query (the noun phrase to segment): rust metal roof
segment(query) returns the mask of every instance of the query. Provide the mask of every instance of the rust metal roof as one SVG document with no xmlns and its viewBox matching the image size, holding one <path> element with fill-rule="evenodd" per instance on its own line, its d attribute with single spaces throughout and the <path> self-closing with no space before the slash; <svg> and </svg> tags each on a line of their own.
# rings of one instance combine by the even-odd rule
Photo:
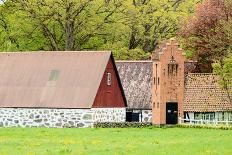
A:
<svg viewBox="0 0 232 155">
<path fill-rule="evenodd" d="M 12 52 L 0 53 L 0 107 L 35 107 L 58 108 L 91 108 L 95 98 L 108 61 L 112 52 L 73 52 Z"/>
<path fill-rule="evenodd" d="M 190 73 L 186 76 L 185 85 L 184 106 L 183 104 L 184 111 L 195 112 L 205 112 L 226 111 L 231 111 L 232 109 L 232 105 L 229 100 L 228 96 L 225 90 L 221 89 L 218 83 L 218 76 L 214 74 L 193 73 Z"/>
</svg>

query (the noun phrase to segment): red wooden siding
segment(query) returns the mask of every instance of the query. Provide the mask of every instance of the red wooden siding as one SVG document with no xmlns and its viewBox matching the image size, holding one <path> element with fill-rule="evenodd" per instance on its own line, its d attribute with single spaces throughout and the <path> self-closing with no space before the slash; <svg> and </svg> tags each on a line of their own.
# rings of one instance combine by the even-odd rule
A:
<svg viewBox="0 0 232 155">
<path fill-rule="evenodd" d="M 120 88 L 120 85 L 119 80 L 117 77 L 116 71 L 116 67 L 114 66 L 112 58 L 110 57 L 102 79 L 101 82 L 101 83 L 94 101 L 93 108 L 103 108 L 122 107 L 126 107 L 126 104 L 123 97 L 123 93 Z M 107 85 L 107 73 L 111 73 L 111 86 Z"/>
</svg>

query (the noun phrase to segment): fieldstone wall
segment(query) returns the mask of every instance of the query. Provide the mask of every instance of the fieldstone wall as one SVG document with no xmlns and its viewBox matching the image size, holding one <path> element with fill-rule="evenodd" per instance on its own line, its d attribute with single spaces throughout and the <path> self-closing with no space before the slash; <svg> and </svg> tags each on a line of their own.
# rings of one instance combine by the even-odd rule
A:
<svg viewBox="0 0 232 155">
<path fill-rule="evenodd" d="M 93 108 L 94 112 L 95 113 L 94 118 L 95 122 L 125 122 L 126 120 L 126 109 L 124 108 Z"/>
<path fill-rule="evenodd" d="M 107 122 L 113 121 L 116 122 L 121 122 L 125 121 L 125 108 L 106 108 L 96 109 L 98 108 L 92 109 L 38 109 L 18 108 L 0 108 L 0 127 L 50 127 L 54 128 L 71 127 L 92 127 L 95 121 L 102 122 L 106 121 Z"/>
<path fill-rule="evenodd" d="M 142 122 L 152 122 L 152 110 L 142 110 Z"/>
</svg>

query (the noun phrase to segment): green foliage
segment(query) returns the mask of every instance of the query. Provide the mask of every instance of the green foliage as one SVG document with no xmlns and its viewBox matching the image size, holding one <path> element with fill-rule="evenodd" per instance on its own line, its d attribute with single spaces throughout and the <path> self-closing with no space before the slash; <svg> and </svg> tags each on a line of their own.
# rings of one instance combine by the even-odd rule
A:
<svg viewBox="0 0 232 155">
<path fill-rule="evenodd" d="M 221 125 L 217 126 L 209 125 L 203 125 L 189 124 L 177 124 L 176 127 L 181 128 L 192 128 L 207 129 L 215 129 L 228 130 L 232 130 L 232 126 Z"/>
<path fill-rule="evenodd" d="M 219 63 L 214 63 L 213 65 L 214 73 L 218 74 L 220 78 L 219 83 L 223 89 L 227 92 L 227 95 L 229 99 L 231 104 L 232 104 L 232 54 L 231 54 L 226 58 L 225 58 L 223 62 Z"/>
<path fill-rule="evenodd" d="M 97 128 L 141 128 L 148 127 L 152 127 L 152 123 L 148 123 L 134 122 L 96 122 L 95 124 L 94 122 L 94 127 Z"/>
<path fill-rule="evenodd" d="M 221 61 L 231 53 L 232 45 L 232 10 L 231 8 L 232 4 L 232 0 L 205 0 L 197 6 L 196 12 L 183 23 L 181 30 L 179 33 L 179 39 L 182 45 L 183 49 L 188 52 L 188 56 L 198 61 L 198 69 L 194 72 L 212 72 L 212 68 L 211 63 Z"/>
<path fill-rule="evenodd" d="M 2 5 L 0 5 L 0 51 L 26 51 L 49 50 L 53 51 L 64 50 L 112 50 L 117 59 L 130 60 L 149 59 L 150 55 L 160 41 L 175 36 L 176 32 L 179 28 L 180 21 L 186 18 L 189 14 L 193 13 L 195 4 L 200 0 L 179 1 L 159 0 L 147 0 L 143 1 L 137 0 L 109 0 L 105 1 L 91 0 L 84 0 L 80 1 L 72 0 L 46 0 L 42 1 L 36 0 L 8 0 Z"/>
<path fill-rule="evenodd" d="M 228 84 L 228 87 L 232 87 L 232 55 L 228 56 L 224 61 L 222 66 L 220 63 L 217 63 L 213 64 L 214 72 L 215 73 L 219 75 L 220 75 L 221 78 L 220 83 L 223 88 L 226 86 L 226 83 Z M 225 81 L 229 81 L 227 82 Z"/>
</svg>

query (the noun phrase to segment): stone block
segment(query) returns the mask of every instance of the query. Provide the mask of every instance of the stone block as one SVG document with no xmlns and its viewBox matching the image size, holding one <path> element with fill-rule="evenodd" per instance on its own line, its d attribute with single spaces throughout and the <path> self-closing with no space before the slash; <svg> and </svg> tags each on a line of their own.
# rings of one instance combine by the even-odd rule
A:
<svg viewBox="0 0 232 155">
<path fill-rule="evenodd" d="M 83 120 L 91 120 L 92 119 L 92 115 L 90 114 L 86 114 L 83 116 Z"/>
</svg>

